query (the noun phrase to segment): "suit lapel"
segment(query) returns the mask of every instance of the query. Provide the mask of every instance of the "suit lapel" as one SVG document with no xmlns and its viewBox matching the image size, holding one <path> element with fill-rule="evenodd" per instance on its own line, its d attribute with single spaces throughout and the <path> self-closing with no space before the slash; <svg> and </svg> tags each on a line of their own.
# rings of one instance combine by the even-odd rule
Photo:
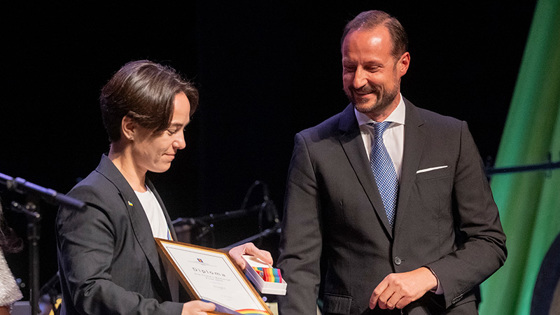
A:
<svg viewBox="0 0 560 315">
<path fill-rule="evenodd" d="M 339 127 L 341 135 L 339 140 L 346 155 L 356 175 L 366 194 L 385 230 L 388 236 L 392 237 L 392 230 L 388 221 L 381 197 L 377 188 L 366 152 L 364 146 L 359 127 L 355 117 L 353 104 L 349 104 L 341 114 L 340 118 Z"/>
<path fill-rule="evenodd" d="M 148 219 L 142 206 L 135 193 L 126 180 L 112 162 L 107 156 L 103 156 L 102 160 L 97 170 L 116 186 L 120 193 L 127 210 L 135 237 L 152 267 L 155 271 L 160 281 L 167 290 L 170 295 L 166 277 L 163 272 L 156 246 Z M 163 209 L 163 204 L 157 195 L 158 200 Z M 166 211 L 164 211 L 167 220 L 169 220 Z"/>
<path fill-rule="evenodd" d="M 399 186 L 399 193 L 398 200 L 395 223 L 395 232 L 401 227 L 406 220 L 403 220 L 408 208 L 407 204 L 413 187 L 415 183 L 416 175 L 426 139 L 425 131 L 422 127 L 424 120 L 420 117 L 417 109 L 412 103 L 405 99 L 406 108 L 405 125 L 404 142 L 403 159 L 401 175 Z"/>
</svg>

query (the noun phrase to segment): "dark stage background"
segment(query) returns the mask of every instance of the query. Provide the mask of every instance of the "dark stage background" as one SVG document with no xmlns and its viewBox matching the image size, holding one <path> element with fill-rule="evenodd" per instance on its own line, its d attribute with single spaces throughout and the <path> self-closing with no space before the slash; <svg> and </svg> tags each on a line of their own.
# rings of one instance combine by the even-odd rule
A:
<svg viewBox="0 0 560 315">
<path fill-rule="evenodd" d="M 169 171 L 152 177 L 173 219 L 180 217 L 194 218 L 239 209 L 250 186 L 257 180 L 267 184 L 271 199 L 281 212 L 285 180 L 295 133 L 318 123 L 343 109 L 348 104 L 341 85 L 340 36 L 344 24 L 360 11 L 376 8 L 386 10 L 399 18 L 410 36 L 411 67 L 402 84 L 402 93 L 417 105 L 468 121 L 483 158 L 495 158 L 506 118 L 536 1 L 442 1 L 437 5 L 421 1 L 346 1 L 306 3 L 259 1 L 188 1 L 134 5 L 50 1 L 39 4 L 4 4 L 1 11 L 2 73 L 0 172 L 64 193 L 96 167 L 100 157 L 109 148 L 97 104 L 99 90 L 114 72 L 127 61 L 146 58 L 173 66 L 198 84 L 201 94 L 201 104 L 187 132 L 187 147 L 178 157 Z M 216 222 L 212 231 L 194 242 L 221 248 L 259 232 L 257 213 L 242 218 Z M 41 285 L 57 271 L 54 229 L 56 207 L 40 202 L 43 217 L 41 235 Z M 7 219 L 22 238 L 26 238 L 26 219 L 21 215 L 10 212 L 6 204 L 23 197 L 0 188 Z M 27 283 L 28 257 L 27 250 L 7 257 L 16 276 Z M 262 185 L 253 190 L 248 205 L 258 204 L 262 199 Z M 277 237 L 271 237 L 258 245 L 276 253 Z"/>
</svg>

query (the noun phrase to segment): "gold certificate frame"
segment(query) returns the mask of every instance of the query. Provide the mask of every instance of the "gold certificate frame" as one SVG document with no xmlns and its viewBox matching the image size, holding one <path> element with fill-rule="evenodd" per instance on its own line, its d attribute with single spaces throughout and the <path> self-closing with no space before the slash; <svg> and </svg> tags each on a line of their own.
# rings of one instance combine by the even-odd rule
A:
<svg viewBox="0 0 560 315">
<path fill-rule="evenodd" d="M 274 315 L 237 265 L 233 261 L 228 253 L 214 249 L 190 244 L 155 238 L 161 256 L 164 260 L 171 264 L 180 282 L 193 300 L 202 300 L 216 304 L 217 308 L 214 314 L 239 314 L 262 315 Z"/>
</svg>

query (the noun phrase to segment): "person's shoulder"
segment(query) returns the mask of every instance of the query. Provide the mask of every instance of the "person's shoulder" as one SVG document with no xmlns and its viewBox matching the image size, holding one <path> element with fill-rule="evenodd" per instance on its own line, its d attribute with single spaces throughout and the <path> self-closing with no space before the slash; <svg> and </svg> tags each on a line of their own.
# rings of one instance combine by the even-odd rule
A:
<svg viewBox="0 0 560 315">
<path fill-rule="evenodd" d="M 77 191 L 90 191 L 111 189 L 114 190 L 119 190 L 117 186 L 122 185 L 121 181 L 125 181 L 123 176 L 119 171 L 109 159 L 106 155 L 103 155 L 100 162 L 94 170 L 90 172 L 88 176 L 78 182 L 72 189 L 69 193 Z"/>
<path fill-rule="evenodd" d="M 339 113 L 313 126 L 300 131 L 299 133 L 302 134 L 311 134 L 323 132 L 328 131 L 335 130 L 338 125 L 340 113 Z"/>
<path fill-rule="evenodd" d="M 459 127 L 465 122 L 454 117 L 436 112 L 425 108 L 418 107 L 407 101 L 407 106 L 411 106 L 410 110 L 416 112 L 419 118 L 423 123 L 431 126 L 448 127 Z"/>
<path fill-rule="evenodd" d="M 57 214 L 57 225 L 74 220 L 80 224 L 84 224 L 87 222 L 94 222 L 98 220 L 106 220 L 107 217 L 111 217 L 111 221 L 117 222 L 121 218 L 127 215 L 126 206 L 126 202 L 123 198 L 123 191 L 103 174 L 96 170 L 94 170 L 86 177 L 74 186 L 66 195 L 86 203 L 87 207 L 78 211 L 74 209 L 66 207 L 60 207 Z"/>
<path fill-rule="evenodd" d="M 68 193 L 69 196 L 76 198 L 85 202 L 93 202 L 102 201 L 108 198 L 113 195 L 118 195 L 119 189 L 104 175 L 97 170 L 93 170 L 90 174 L 75 185 Z"/>
<path fill-rule="evenodd" d="M 73 187 L 68 193 L 69 196 L 76 198 L 85 202 L 100 203 L 115 202 L 114 198 L 120 198 L 124 184 L 118 180 L 118 176 L 123 176 L 119 174 L 115 174 L 116 171 L 106 165 L 102 162 L 92 172 Z M 122 181 L 127 182 L 123 178 Z"/>
<path fill-rule="evenodd" d="M 310 137 L 310 136 L 323 138 L 338 134 L 341 125 L 341 121 L 344 121 L 350 119 L 355 119 L 355 117 L 349 115 L 350 113 L 348 106 L 346 109 L 334 115 L 311 127 L 305 129 L 299 132 L 298 134 L 304 137 Z M 353 116 L 353 110 L 352 113 Z"/>
</svg>

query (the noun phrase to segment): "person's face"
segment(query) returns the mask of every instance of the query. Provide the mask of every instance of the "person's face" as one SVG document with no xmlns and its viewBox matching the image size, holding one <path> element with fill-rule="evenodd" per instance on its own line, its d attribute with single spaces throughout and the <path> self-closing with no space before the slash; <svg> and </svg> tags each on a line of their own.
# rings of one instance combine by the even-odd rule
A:
<svg viewBox="0 0 560 315">
<path fill-rule="evenodd" d="M 162 132 L 157 133 L 137 125 L 136 127 L 132 149 L 132 154 L 136 167 L 144 171 L 149 171 L 159 173 L 167 171 L 170 167 L 173 160 L 178 150 L 185 148 L 186 145 L 184 135 L 184 129 L 190 121 L 190 102 L 185 94 L 182 92 L 175 95 L 174 103 L 174 112 L 170 126 Z"/>
<path fill-rule="evenodd" d="M 400 91 L 400 79 L 407 71 L 410 60 L 408 51 L 397 59 L 391 54 L 393 46 L 390 33 L 385 26 L 379 26 L 369 30 L 363 30 L 359 29 L 351 32 L 345 37 L 342 46 L 343 83 L 344 91 L 357 110 L 368 115 L 374 120 L 383 119 L 398 105 L 399 100 L 398 95 Z"/>
</svg>

